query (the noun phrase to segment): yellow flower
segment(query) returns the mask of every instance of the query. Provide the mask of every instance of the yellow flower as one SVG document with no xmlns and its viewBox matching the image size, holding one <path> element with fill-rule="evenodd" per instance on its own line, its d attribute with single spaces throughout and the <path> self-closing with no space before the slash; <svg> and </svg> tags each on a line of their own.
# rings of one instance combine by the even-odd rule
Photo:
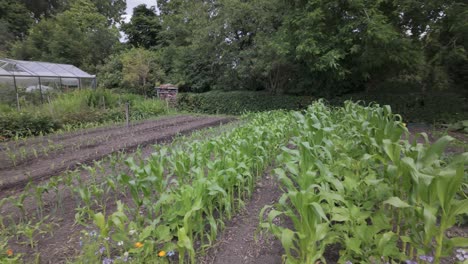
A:
<svg viewBox="0 0 468 264">
<path fill-rule="evenodd" d="M 14 254 L 12 249 L 8 249 L 6 252 L 7 256 L 11 256 L 10 257 L 14 255 L 12 254 Z"/>
<path fill-rule="evenodd" d="M 139 242 L 137 242 L 134 244 L 135 248 L 139 248 L 143 247 L 143 243 Z"/>
<path fill-rule="evenodd" d="M 158 254 L 159 257 L 163 257 L 166 256 L 166 252 L 164 251 L 160 251 Z"/>
</svg>

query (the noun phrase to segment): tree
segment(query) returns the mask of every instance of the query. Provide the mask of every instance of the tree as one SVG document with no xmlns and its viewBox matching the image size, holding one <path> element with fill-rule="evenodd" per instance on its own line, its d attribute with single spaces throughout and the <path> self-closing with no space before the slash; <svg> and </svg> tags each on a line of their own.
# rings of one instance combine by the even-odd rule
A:
<svg viewBox="0 0 468 264">
<path fill-rule="evenodd" d="M 128 41 L 129 44 L 135 47 L 151 48 L 157 46 L 161 44 L 160 37 L 160 33 L 162 29 L 160 23 L 159 19 L 157 15 L 154 7 L 147 8 L 145 4 L 138 6 L 134 8 L 132 17 L 129 23 L 123 24 L 121 28 L 123 32 L 127 35 Z"/>
<path fill-rule="evenodd" d="M 108 27 L 106 19 L 104 16 L 98 13 L 96 7 L 88 0 L 75 0 L 69 9 L 52 18 L 42 20 L 31 28 L 29 35 L 25 40 L 15 44 L 12 50 L 12 54 L 19 59 L 40 60 L 72 64 L 90 71 L 94 71 L 97 65 L 102 63 L 112 52 L 113 47 L 118 43 L 118 32 L 116 28 L 112 27 Z"/>
<path fill-rule="evenodd" d="M 126 7 L 126 0 L 92 0 L 98 11 L 98 12 L 106 17 L 109 25 L 115 25 L 122 22 L 122 17 L 125 13 Z"/>
<path fill-rule="evenodd" d="M 155 53 L 145 49 L 139 48 L 134 48 L 121 54 L 123 84 L 131 87 L 141 94 L 147 95 L 149 89 L 153 88 L 156 82 L 161 82 L 164 75 L 157 61 Z"/>
<path fill-rule="evenodd" d="M 20 0 L 27 8 L 33 15 L 37 22 L 38 21 L 43 17 L 47 18 L 52 16 L 58 13 L 64 9 L 67 3 L 67 0 Z"/>
<path fill-rule="evenodd" d="M 49 18 L 62 12 L 70 7 L 77 0 L 19 0 L 27 7 L 29 11 L 33 13 L 36 21 L 40 21 L 43 18 Z M 109 25 L 114 25 L 121 22 L 126 8 L 126 0 L 90 0 L 96 7 L 98 12 L 106 17 Z"/>
<path fill-rule="evenodd" d="M 33 20 L 30 13 L 24 5 L 14 0 L 0 0 L 0 35 L 2 36 L 0 39 L 0 51 L 5 53 L 9 47 L 10 43 L 16 40 L 21 40 L 25 37 L 28 30 L 32 24 Z"/>
</svg>

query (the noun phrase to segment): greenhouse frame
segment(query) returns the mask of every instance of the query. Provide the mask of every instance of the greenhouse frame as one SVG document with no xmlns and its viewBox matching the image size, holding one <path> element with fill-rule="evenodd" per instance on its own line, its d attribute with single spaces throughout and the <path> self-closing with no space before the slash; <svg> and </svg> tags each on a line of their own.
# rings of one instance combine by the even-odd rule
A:
<svg viewBox="0 0 468 264">
<path fill-rule="evenodd" d="M 94 89 L 96 86 L 96 75 L 91 75 L 72 65 L 43 62 L 15 60 L 12 59 L 0 58 L 0 103 L 9 105 L 16 104 L 19 109 L 20 102 L 31 103 L 36 104 L 43 103 L 55 94 L 80 89 L 86 89 L 90 88 Z"/>
</svg>

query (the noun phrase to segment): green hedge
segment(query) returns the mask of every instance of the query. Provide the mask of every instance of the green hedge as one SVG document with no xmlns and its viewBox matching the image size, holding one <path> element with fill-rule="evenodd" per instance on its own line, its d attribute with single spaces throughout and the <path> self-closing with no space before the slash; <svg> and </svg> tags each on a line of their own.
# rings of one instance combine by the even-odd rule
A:
<svg viewBox="0 0 468 264">
<path fill-rule="evenodd" d="M 455 121 L 468 119 L 468 103 L 467 98 L 457 93 L 435 93 L 434 92 L 425 94 L 419 93 L 397 94 L 379 94 L 367 93 L 351 94 L 331 99 L 328 101 L 334 105 L 341 105 L 345 100 L 362 101 L 367 104 L 373 102 L 383 105 L 390 105 L 393 112 L 402 115 L 405 122 L 413 122 L 418 123 L 422 122 L 429 123 L 451 123 Z"/>
<path fill-rule="evenodd" d="M 0 139 L 4 138 L 8 138 L 16 136 L 24 137 L 29 136 L 34 136 L 42 134 L 46 134 L 53 131 L 58 129 L 61 127 L 61 123 L 55 120 L 48 116 L 37 114 L 12 112 L 0 114 Z"/>
<path fill-rule="evenodd" d="M 418 93 L 402 94 L 384 94 L 357 93 L 328 99 L 329 103 L 333 105 L 341 105 L 345 100 L 362 101 L 367 104 L 373 102 L 383 105 L 390 105 L 395 113 L 401 114 L 406 122 L 450 123 L 455 121 L 468 119 L 468 104 L 467 99 L 459 94 L 453 93 L 434 93 L 422 94 Z M 276 109 L 292 109 L 290 110 L 302 109 L 311 103 L 313 99 L 309 97 L 278 95 L 277 96 L 262 92 L 240 91 L 232 92 L 211 92 L 198 94 L 188 93 L 182 93 L 177 96 L 178 108 L 186 111 L 213 114 L 232 114 L 236 115 L 247 111 L 254 112 L 264 111 Z"/>
<path fill-rule="evenodd" d="M 180 93 L 177 97 L 177 105 L 180 110 L 202 113 L 215 114 L 228 114 L 237 115 L 246 112 L 258 112 L 279 109 L 294 110 L 303 109 L 312 102 L 312 98 L 310 97 L 289 96 L 281 95 L 273 95 L 262 92 L 240 91 L 234 91 L 232 92 L 210 92 L 198 94 L 190 93 Z"/>
</svg>

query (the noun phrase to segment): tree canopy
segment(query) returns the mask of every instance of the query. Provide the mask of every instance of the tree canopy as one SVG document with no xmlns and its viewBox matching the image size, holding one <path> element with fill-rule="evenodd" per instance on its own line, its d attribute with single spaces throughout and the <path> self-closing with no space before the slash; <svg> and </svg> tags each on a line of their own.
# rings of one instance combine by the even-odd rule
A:
<svg viewBox="0 0 468 264">
<path fill-rule="evenodd" d="M 159 78 L 148 78 L 149 83 L 156 80 L 178 84 L 184 90 L 199 92 L 211 90 L 264 90 L 274 93 L 301 94 L 329 96 L 358 91 L 421 91 L 455 89 L 466 89 L 468 68 L 467 63 L 468 7 L 464 0 L 359 0 L 352 1 L 330 0 L 159 0 L 156 7 L 138 6 L 134 9 L 133 16 L 128 23 L 121 23 L 126 4 L 124 0 L 0 0 L 0 31 L 5 36 L 0 43 L 2 50 L 18 58 L 47 60 L 70 63 L 90 69 L 99 69 L 103 84 L 124 85 L 124 69 L 124 57 L 135 52 L 150 57 Z M 120 46 L 116 25 L 121 25 L 120 29 L 126 36 L 127 42 Z"/>
</svg>

